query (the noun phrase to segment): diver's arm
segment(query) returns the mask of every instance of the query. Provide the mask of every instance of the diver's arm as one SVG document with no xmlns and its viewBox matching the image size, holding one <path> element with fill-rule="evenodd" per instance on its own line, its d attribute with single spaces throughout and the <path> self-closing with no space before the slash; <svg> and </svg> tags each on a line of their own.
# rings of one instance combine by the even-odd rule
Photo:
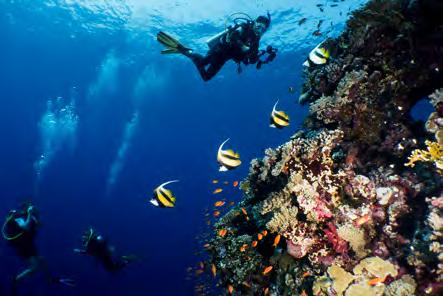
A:
<svg viewBox="0 0 443 296">
<path fill-rule="evenodd" d="M 32 223 L 36 223 L 37 222 L 35 217 L 33 215 L 33 208 L 34 207 L 30 206 L 27 211 L 27 217 L 25 221 L 23 218 L 19 218 L 15 219 L 15 221 L 20 228 L 26 231 L 30 231 Z"/>
<path fill-rule="evenodd" d="M 245 53 L 249 51 L 250 49 L 250 47 L 242 41 L 242 36 L 245 31 L 242 26 L 238 26 L 240 27 L 234 28 L 233 27 L 232 32 L 229 33 L 227 38 L 227 42 L 230 43 L 236 47 L 241 49 L 241 51 Z"/>
</svg>

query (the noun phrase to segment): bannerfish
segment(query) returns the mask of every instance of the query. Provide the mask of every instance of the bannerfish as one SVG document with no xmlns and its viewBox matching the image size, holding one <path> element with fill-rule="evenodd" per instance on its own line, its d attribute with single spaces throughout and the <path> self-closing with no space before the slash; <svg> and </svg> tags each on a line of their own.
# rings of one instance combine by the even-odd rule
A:
<svg viewBox="0 0 443 296">
<path fill-rule="evenodd" d="M 172 180 L 174 181 L 169 181 L 162 184 L 156 188 L 155 188 L 154 192 L 154 196 L 150 201 L 150 203 L 157 207 L 167 208 L 171 208 L 175 206 L 176 198 L 173 194 L 169 189 L 166 189 L 163 187 L 171 183 L 179 182 L 179 180 Z"/>
<path fill-rule="evenodd" d="M 225 143 L 229 141 L 229 138 L 223 142 L 220 146 L 218 150 L 217 156 L 217 160 L 220 165 L 220 167 L 219 171 L 226 171 L 231 170 L 239 166 L 240 166 L 241 162 L 239 153 L 237 153 L 230 149 L 226 150 L 222 150 Z"/>
<path fill-rule="evenodd" d="M 278 111 L 277 112 L 276 107 L 278 103 L 278 99 L 277 102 L 275 104 L 271 113 L 270 123 L 270 127 L 275 128 L 281 129 L 289 125 L 289 116 L 283 111 Z"/>
<path fill-rule="evenodd" d="M 309 67 L 315 65 L 323 65 L 327 63 L 330 57 L 330 53 L 328 49 L 324 47 L 321 47 L 322 43 L 321 43 L 313 49 L 309 54 L 308 58 L 303 64 L 303 66 Z"/>
</svg>

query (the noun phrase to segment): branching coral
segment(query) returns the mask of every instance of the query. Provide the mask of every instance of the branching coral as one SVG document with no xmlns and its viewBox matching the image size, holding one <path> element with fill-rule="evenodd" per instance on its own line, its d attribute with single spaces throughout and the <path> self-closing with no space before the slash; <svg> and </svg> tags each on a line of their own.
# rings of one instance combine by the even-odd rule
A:
<svg viewBox="0 0 443 296">
<path fill-rule="evenodd" d="M 427 147 L 427 150 L 423 150 L 419 149 L 414 150 L 411 155 L 408 159 L 408 162 L 404 165 L 407 166 L 414 167 L 417 161 L 429 162 L 433 162 L 438 169 L 443 169 L 443 146 L 435 142 L 427 141 L 425 143 Z"/>
</svg>

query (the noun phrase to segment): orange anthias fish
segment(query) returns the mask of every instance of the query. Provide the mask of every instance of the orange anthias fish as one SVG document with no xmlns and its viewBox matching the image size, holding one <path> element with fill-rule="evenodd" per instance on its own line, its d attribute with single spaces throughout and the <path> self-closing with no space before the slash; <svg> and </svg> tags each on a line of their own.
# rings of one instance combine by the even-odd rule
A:
<svg viewBox="0 0 443 296">
<path fill-rule="evenodd" d="M 213 180 L 212 181 L 213 184 L 217 184 L 219 181 L 215 179 Z"/>
<path fill-rule="evenodd" d="M 200 262 L 199 265 L 201 269 L 204 269 L 204 263 L 202 262 Z"/>
<path fill-rule="evenodd" d="M 366 215 L 365 215 L 359 218 L 355 221 L 355 225 L 358 226 L 360 226 L 368 222 L 370 218 L 370 215 L 368 214 Z"/>
<path fill-rule="evenodd" d="M 200 269 L 198 270 L 196 270 L 195 273 L 197 276 L 202 274 L 204 271 L 205 270 Z"/>
<path fill-rule="evenodd" d="M 233 187 L 237 187 L 239 183 L 238 181 L 234 181 L 233 183 Z"/>
<path fill-rule="evenodd" d="M 223 229 L 219 230 L 218 234 L 220 237 L 224 237 L 227 233 L 227 230 L 226 229 Z"/>
<path fill-rule="evenodd" d="M 229 203 L 229 206 L 233 206 L 235 203 L 236 202 L 232 201 Z"/>
<path fill-rule="evenodd" d="M 269 287 L 267 287 L 264 291 L 264 295 L 268 295 L 269 293 Z"/>
<path fill-rule="evenodd" d="M 220 216 L 220 211 L 214 211 L 213 214 L 214 217 L 216 217 Z"/>
<path fill-rule="evenodd" d="M 223 189 L 222 188 L 218 188 L 214 190 L 213 193 L 213 194 L 217 194 L 223 191 Z"/>
<path fill-rule="evenodd" d="M 308 271 L 307 271 L 303 273 L 302 277 L 305 278 L 311 276 L 311 273 Z"/>
<path fill-rule="evenodd" d="M 243 214 L 247 216 L 248 215 L 246 210 L 242 207 L 241 210 L 243 213 Z"/>
<path fill-rule="evenodd" d="M 243 244 L 240 248 L 240 252 L 245 252 L 246 248 L 247 250 L 248 245 L 247 244 Z"/>
<path fill-rule="evenodd" d="M 278 243 L 279 244 L 281 236 L 280 235 L 279 233 L 276 237 L 275 237 L 273 246 L 276 247 L 277 247 Z"/>
<path fill-rule="evenodd" d="M 213 264 L 212 263 L 211 270 L 212 274 L 215 278 L 216 276 L 216 271 L 217 273 L 216 266 Z"/>
<path fill-rule="evenodd" d="M 301 296 L 307 296 L 307 294 L 304 288 L 302 291 L 302 292 Z"/>
<path fill-rule="evenodd" d="M 255 248 L 257 246 L 258 242 L 257 241 L 253 241 L 251 244 L 251 246 Z"/>
<path fill-rule="evenodd" d="M 268 232 L 267 230 L 263 230 L 262 232 L 263 236 L 267 236 Z"/>
<path fill-rule="evenodd" d="M 225 203 L 225 201 L 218 201 L 214 203 L 215 208 L 216 207 L 220 207 L 224 205 Z"/>
<path fill-rule="evenodd" d="M 232 285 L 228 285 L 228 293 L 231 294 L 232 294 L 234 289 Z"/>
<path fill-rule="evenodd" d="M 260 232 L 257 236 L 258 240 L 262 240 L 263 238 L 263 236 Z"/>
<path fill-rule="evenodd" d="M 370 286 L 374 286 L 384 282 L 386 278 L 386 277 L 381 278 L 377 277 L 378 278 L 375 278 L 371 280 L 368 281 L 368 283 Z"/>
<path fill-rule="evenodd" d="M 264 275 L 265 275 L 272 271 L 273 267 L 274 266 L 270 266 L 266 267 L 262 273 Z"/>
</svg>

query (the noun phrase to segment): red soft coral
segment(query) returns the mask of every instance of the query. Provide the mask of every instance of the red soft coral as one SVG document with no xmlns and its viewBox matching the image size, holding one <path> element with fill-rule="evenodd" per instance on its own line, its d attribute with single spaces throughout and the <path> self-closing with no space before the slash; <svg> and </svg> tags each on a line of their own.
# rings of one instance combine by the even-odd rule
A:
<svg viewBox="0 0 443 296">
<path fill-rule="evenodd" d="M 324 230 L 325 234 L 328 239 L 328 241 L 332 244 L 333 248 L 336 252 L 341 254 L 343 255 L 347 255 L 348 249 L 348 244 L 346 241 L 339 237 L 336 226 L 331 222 L 327 223 L 328 228 Z"/>
</svg>

